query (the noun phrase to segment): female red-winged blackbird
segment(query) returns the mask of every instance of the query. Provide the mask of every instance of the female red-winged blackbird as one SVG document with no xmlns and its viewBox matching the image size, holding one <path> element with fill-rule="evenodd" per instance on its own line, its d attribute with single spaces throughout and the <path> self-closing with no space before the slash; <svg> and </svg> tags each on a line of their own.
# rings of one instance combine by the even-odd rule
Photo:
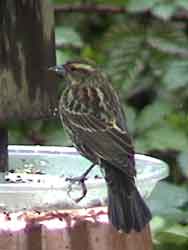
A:
<svg viewBox="0 0 188 250">
<path fill-rule="evenodd" d="M 136 174 L 133 145 L 127 129 L 125 116 L 118 97 L 111 85 L 107 76 L 103 73 L 94 65 L 86 61 L 70 61 L 63 65 L 52 67 L 50 69 L 55 71 L 58 75 L 66 80 L 66 87 L 62 94 L 59 105 L 59 111 L 61 119 L 67 129 L 72 140 L 79 152 L 93 163 L 90 169 L 97 163 L 104 169 L 106 182 L 108 187 L 108 207 L 109 219 L 116 229 L 121 230 L 128 233 L 132 230 L 141 231 L 151 218 L 151 213 L 136 188 L 134 178 Z M 82 176 L 82 182 L 88 172 Z"/>
</svg>

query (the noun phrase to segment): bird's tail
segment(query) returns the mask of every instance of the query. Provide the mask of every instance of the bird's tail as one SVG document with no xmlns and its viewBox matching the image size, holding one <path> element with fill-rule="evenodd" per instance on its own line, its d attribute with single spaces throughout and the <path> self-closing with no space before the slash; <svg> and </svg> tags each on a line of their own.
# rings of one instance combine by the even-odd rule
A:
<svg viewBox="0 0 188 250">
<path fill-rule="evenodd" d="M 108 210 L 109 218 L 112 224 L 117 230 L 121 230 L 127 233 L 129 233 L 132 229 L 138 232 L 142 230 L 149 222 L 151 218 L 151 214 L 149 209 L 140 195 L 134 183 L 134 179 L 128 177 L 116 168 L 109 166 L 105 166 L 105 178 L 107 182 L 108 188 Z"/>
</svg>

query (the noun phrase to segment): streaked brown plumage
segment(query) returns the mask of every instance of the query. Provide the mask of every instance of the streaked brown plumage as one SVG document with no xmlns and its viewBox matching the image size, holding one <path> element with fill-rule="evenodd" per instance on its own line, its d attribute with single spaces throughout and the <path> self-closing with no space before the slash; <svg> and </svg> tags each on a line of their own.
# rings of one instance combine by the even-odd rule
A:
<svg viewBox="0 0 188 250">
<path fill-rule="evenodd" d="M 151 215 L 149 210 L 140 196 L 136 188 L 134 178 L 136 174 L 133 143 L 127 129 L 125 116 L 118 97 L 111 85 L 106 75 L 99 70 L 95 65 L 85 61 L 71 61 L 62 66 L 58 66 L 53 68 L 58 75 L 65 78 L 67 85 L 62 94 L 59 105 L 59 111 L 61 119 L 67 129 L 70 136 L 76 147 L 80 153 L 95 164 L 99 164 L 104 169 L 106 182 L 108 187 L 108 197 L 109 217 L 111 222 L 118 230 L 122 230 L 129 233 L 132 230 L 141 231 L 144 226 L 150 221 Z"/>
</svg>

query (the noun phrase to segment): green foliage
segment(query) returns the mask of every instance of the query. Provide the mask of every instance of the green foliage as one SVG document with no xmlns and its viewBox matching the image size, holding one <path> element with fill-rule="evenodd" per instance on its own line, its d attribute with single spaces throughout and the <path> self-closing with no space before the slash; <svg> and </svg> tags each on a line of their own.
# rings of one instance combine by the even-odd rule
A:
<svg viewBox="0 0 188 250">
<path fill-rule="evenodd" d="M 108 58 L 106 65 L 107 70 L 111 77 L 114 82 L 119 82 L 124 89 L 124 93 L 127 90 L 137 77 L 139 73 L 143 70 L 143 65 L 145 58 L 145 26 L 138 24 L 133 21 L 128 24 L 124 23 L 118 27 L 116 25 L 111 27 L 107 32 L 105 36 L 103 44 L 104 46 L 103 50 L 105 51 Z"/>
<path fill-rule="evenodd" d="M 109 29 L 105 35 L 104 42 L 104 50 L 109 59 L 106 64 L 106 68 L 111 76 L 112 81 L 116 83 L 125 99 L 131 93 L 141 92 L 142 89 L 147 89 L 148 93 L 154 89 L 155 94 L 153 99 L 138 112 L 135 121 L 136 125 L 134 130 L 136 137 L 136 147 L 139 152 L 145 152 L 149 150 L 163 150 L 170 149 L 183 150 L 188 146 L 187 131 L 181 126 L 177 126 L 177 122 L 173 118 L 178 111 L 179 111 L 174 100 L 176 97 L 174 90 L 178 90 L 183 94 L 182 88 L 187 86 L 187 61 L 181 58 L 187 56 L 187 39 L 186 35 L 183 31 L 183 25 L 175 24 L 168 22 L 164 26 L 161 21 L 151 20 L 150 25 L 145 24 L 145 20 L 140 22 L 132 18 L 130 22 L 126 17 L 124 24 L 120 24 L 117 28 L 116 24 Z"/>
<path fill-rule="evenodd" d="M 188 83 L 188 61 L 186 60 L 175 60 L 170 63 L 169 64 L 165 74 L 164 79 L 163 78 L 164 83 L 169 90 L 175 90 L 182 87 L 186 87 Z"/>
<path fill-rule="evenodd" d="M 154 103 L 148 105 L 142 110 L 138 116 L 136 124 L 137 124 L 137 130 L 139 131 L 139 135 L 140 134 L 146 130 L 151 129 L 156 127 L 156 124 L 161 124 L 161 122 L 165 123 L 164 122 L 172 112 L 173 110 L 172 105 L 170 105 L 170 103 L 162 101 L 163 100 L 158 99 L 157 100 L 153 102 Z"/>
<path fill-rule="evenodd" d="M 188 142 L 185 134 L 181 131 L 169 126 L 165 125 L 164 126 L 159 124 L 159 126 L 147 132 L 146 136 L 147 150 L 152 149 L 163 150 L 173 148 L 174 148 L 175 145 L 176 150 L 183 150 L 188 147 Z"/>
<path fill-rule="evenodd" d="M 147 10 L 151 8 L 157 3 L 160 1 L 158 0 L 139 0 L 141 1 L 134 0 L 130 0 L 126 6 L 128 9 L 128 10 L 133 12 L 138 11 L 142 11 Z"/>
<path fill-rule="evenodd" d="M 73 29 L 69 27 L 65 27 L 59 26 L 61 27 L 56 27 L 55 30 L 56 46 L 61 45 L 61 43 L 64 47 L 69 46 L 74 46 L 79 48 L 83 46 L 83 43 L 79 34 Z"/>
<path fill-rule="evenodd" d="M 149 201 L 149 205 L 152 211 L 154 217 L 151 223 L 151 228 L 153 235 L 153 241 L 155 244 L 155 249 L 163 250 L 166 249 L 187 249 L 188 243 L 188 224 L 187 226 L 188 210 L 186 206 L 188 202 L 187 188 L 182 187 L 178 187 L 174 185 L 170 184 L 166 182 L 160 182 L 157 186 L 153 193 L 152 197 Z M 176 224 L 178 220 L 179 224 Z M 186 207 L 186 209 L 183 208 Z"/>
<path fill-rule="evenodd" d="M 172 225 L 174 226 L 169 226 L 168 229 L 163 230 L 158 233 L 155 235 L 156 247 L 155 249 L 165 250 L 169 250 L 169 249 L 173 250 L 182 249 L 180 250 L 185 250 L 187 249 L 188 239 L 187 234 L 188 236 L 188 227 L 183 226 L 179 225 Z"/>
<path fill-rule="evenodd" d="M 185 0 L 142 0 L 138 1 L 134 0 L 129 0 L 127 5 L 126 3 L 126 5 L 129 11 L 134 12 L 138 12 L 150 10 L 153 15 L 164 20 L 167 20 L 174 15 L 181 9 L 183 9 L 187 10 L 188 8 L 188 2 Z"/>
<path fill-rule="evenodd" d="M 165 216 L 165 219 L 169 221 L 172 223 L 176 222 L 178 219 L 179 221 L 186 220 L 188 217 L 188 211 L 184 211 L 183 209 L 184 205 L 188 202 L 187 188 L 168 183 L 169 182 L 162 181 L 164 182 L 159 183 L 153 192 L 153 193 L 149 201 L 149 205 L 152 210 L 153 215 L 161 216 Z M 163 202 L 160 201 L 162 200 Z"/>
<path fill-rule="evenodd" d="M 175 14 L 177 7 L 176 5 L 169 2 L 165 2 L 167 3 L 159 3 L 152 9 L 152 13 L 156 16 L 165 20 L 169 19 L 173 14 Z"/>
</svg>

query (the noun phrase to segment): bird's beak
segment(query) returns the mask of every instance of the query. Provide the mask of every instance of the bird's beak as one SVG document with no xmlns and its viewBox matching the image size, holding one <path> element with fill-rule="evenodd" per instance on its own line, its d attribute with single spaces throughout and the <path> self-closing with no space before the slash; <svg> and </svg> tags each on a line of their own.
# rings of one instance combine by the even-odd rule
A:
<svg viewBox="0 0 188 250">
<path fill-rule="evenodd" d="M 56 65 L 58 66 L 53 66 L 48 68 L 49 71 L 53 71 L 54 72 L 58 75 L 62 77 L 66 76 L 65 75 L 65 70 L 64 65 Z"/>
</svg>

